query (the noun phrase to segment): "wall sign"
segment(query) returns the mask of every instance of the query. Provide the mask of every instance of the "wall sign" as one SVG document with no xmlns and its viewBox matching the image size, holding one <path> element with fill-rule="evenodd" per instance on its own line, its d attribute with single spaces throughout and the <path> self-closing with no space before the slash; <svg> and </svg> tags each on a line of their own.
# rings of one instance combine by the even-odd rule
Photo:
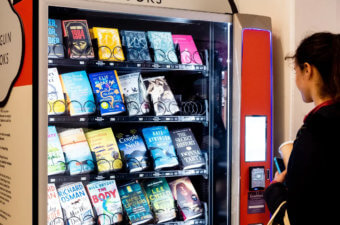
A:
<svg viewBox="0 0 340 225">
<path fill-rule="evenodd" d="M 2 107 L 6 104 L 10 94 L 12 88 L 15 82 L 21 71 L 23 61 L 24 53 L 24 35 L 23 28 L 21 20 L 19 16 L 13 7 L 12 3 L 8 0 L 9 1 L 0 1 L 0 13 L 1 17 L 0 24 L 0 107 Z"/>
</svg>

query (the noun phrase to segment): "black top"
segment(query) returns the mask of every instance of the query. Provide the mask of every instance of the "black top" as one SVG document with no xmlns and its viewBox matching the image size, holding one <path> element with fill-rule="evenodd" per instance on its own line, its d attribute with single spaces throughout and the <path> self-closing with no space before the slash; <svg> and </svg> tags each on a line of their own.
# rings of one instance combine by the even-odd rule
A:
<svg viewBox="0 0 340 225">
<path fill-rule="evenodd" d="M 306 118 L 303 125 L 298 132 L 293 145 L 293 149 L 289 160 L 286 181 L 286 185 L 279 183 L 273 183 L 265 190 L 265 199 L 271 213 L 273 213 L 282 201 L 287 200 L 288 216 L 292 225 L 301 224 L 339 224 L 340 209 L 339 204 L 340 186 L 338 181 L 340 176 L 339 168 L 340 166 L 339 158 L 340 154 L 340 102 L 334 104 L 322 107 L 315 112 L 309 114 Z"/>
</svg>

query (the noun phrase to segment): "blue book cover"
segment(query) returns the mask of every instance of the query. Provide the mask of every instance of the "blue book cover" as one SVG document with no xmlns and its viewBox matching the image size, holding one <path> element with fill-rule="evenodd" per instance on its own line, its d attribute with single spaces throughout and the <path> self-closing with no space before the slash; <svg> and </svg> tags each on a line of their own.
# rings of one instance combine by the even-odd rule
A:
<svg viewBox="0 0 340 225">
<path fill-rule="evenodd" d="M 130 61 L 151 61 L 151 57 L 150 56 L 147 42 L 146 33 L 143 31 L 123 30 L 121 30 L 120 33 L 122 37 L 122 45 L 125 46 L 127 54 L 127 59 Z"/>
<path fill-rule="evenodd" d="M 173 143 L 172 142 L 170 134 L 168 128 L 165 126 L 153 126 L 155 127 L 150 127 L 142 129 L 142 132 L 148 149 L 151 153 L 154 163 L 154 169 L 156 170 L 164 168 L 173 167 L 178 165 L 178 161 Z"/>
<path fill-rule="evenodd" d="M 154 51 L 154 61 L 160 63 L 172 63 L 177 64 L 178 62 L 177 56 L 175 50 L 171 32 L 150 31 L 148 31 L 147 34 L 151 47 Z"/>
<path fill-rule="evenodd" d="M 64 58 L 64 51 L 63 40 L 62 31 L 61 20 L 55 19 L 48 19 L 48 58 Z"/>
<path fill-rule="evenodd" d="M 147 151 L 146 147 L 142 138 L 137 132 L 138 131 L 134 129 L 128 130 L 130 131 L 116 133 L 116 138 L 120 151 L 123 152 L 124 157 L 126 162 L 127 168 L 130 172 L 134 172 L 141 171 L 147 168 L 147 159 L 148 159 L 147 155 Z"/>
<path fill-rule="evenodd" d="M 89 74 L 90 81 L 98 103 L 100 104 L 100 112 L 102 116 L 107 115 L 112 115 L 127 111 L 126 110 L 118 76 L 116 71 L 104 71 L 102 72 L 93 73 Z"/>
<path fill-rule="evenodd" d="M 91 114 L 95 112 L 96 107 L 91 87 L 89 80 L 85 71 L 77 71 L 73 72 L 61 74 L 61 81 L 64 92 L 66 94 L 69 112 L 71 116 L 75 116 Z"/>
<path fill-rule="evenodd" d="M 148 202 L 145 196 L 139 183 L 137 182 L 132 182 L 118 187 L 119 195 L 120 195 L 123 206 L 128 216 L 131 225 L 135 225 L 145 223 L 152 220 L 153 218 Z"/>
</svg>

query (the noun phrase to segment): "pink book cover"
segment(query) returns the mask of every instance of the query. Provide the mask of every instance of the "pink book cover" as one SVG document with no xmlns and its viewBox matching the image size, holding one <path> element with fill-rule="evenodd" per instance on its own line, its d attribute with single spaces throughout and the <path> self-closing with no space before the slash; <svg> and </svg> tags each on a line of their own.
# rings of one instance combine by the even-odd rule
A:
<svg viewBox="0 0 340 225">
<path fill-rule="evenodd" d="M 181 56 L 181 63 L 184 64 L 198 64 L 202 65 L 203 64 L 200 56 L 198 52 L 194 41 L 191 35 L 172 35 L 173 40 L 174 44 L 178 44 Z"/>
</svg>

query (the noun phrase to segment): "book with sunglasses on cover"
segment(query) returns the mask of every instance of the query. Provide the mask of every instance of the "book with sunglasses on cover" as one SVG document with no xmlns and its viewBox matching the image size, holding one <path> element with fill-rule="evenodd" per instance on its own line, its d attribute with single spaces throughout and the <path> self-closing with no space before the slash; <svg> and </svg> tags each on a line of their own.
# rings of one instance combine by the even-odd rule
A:
<svg viewBox="0 0 340 225">
<path fill-rule="evenodd" d="M 144 79 L 144 83 L 146 87 L 147 91 L 147 93 L 151 95 L 151 99 L 153 104 L 154 111 L 156 116 L 167 115 L 172 115 L 178 112 L 179 112 L 179 108 L 174 96 L 164 76 L 158 76 L 156 77 L 152 77 Z"/>
<path fill-rule="evenodd" d="M 64 155 L 59 138 L 57 131 L 55 126 L 48 126 L 48 150 L 47 154 L 48 158 L 48 175 L 52 175 L 64 173 L 66 169 L 66 165 Z"/>
<path fill-rule="evenodd" d="M 156 222 L 159 223 L 165 222 L 176 218 L 176 209 L 174 199 L 170 188 L 165 178 L 157 178 L 155 179 L 148 179 L 144 180 L 141 184 L 145 192 L 149 202 L 156 219 Z"/>
<path fill-rule="evenodd" d="M 122 203 L 129 220 L 129 224 L 134 225 L 142 224 L 153 221 L 153 217 L 147 200 L 138 181 L 133 181 L 120 186 L 118 188 Z"/>
<path fill-rule="evenodd" d="M 95 162 L 93 160 L 91 152 L 89 146 L 82 128 L 72 128 L 70 129 L 61 130 L 59 133 L 60 142 L 64 153 L 65 153 L 65 159 L 69 169 L 70 175 L 75 175 L 79 174 L 88 173 L 94 170 L 94 166 Z"/>
<path fill-rule="evenodd" d="M 56 187 L 54 183 L 50 183 L 48 184 L 47 193 L 47 198 L 48 202 L 47 209 L 47 219 L 48 223 L 46 224 L 60 225 L 64 225 L 63 215 L 62 210 L 59 199 Z"/>
<path fill-rule="evenodd" d="M 65 216 L 67 220 L 67 224 L 78 225 L 90 225 L 95 224 L 94 213 L 88 196 L 82 182 L 77 182 L 75 183 L 68 183 L 62 186 L 57 189 L 61 206 L 64 210 Z"/>
<path fill-rule="evenodd" d="M 183 129 L 179 129 L 173 130 L 170 132 L 180 163 L 182 169 L 189 169 L 203 167 L 201 166 L 205 165 L 205 161 L 199 146 L 195 138 L 193 133 L 190 128 L 185 128 Z"/>
<path fill-rule="evenodd" d="M 76 116 L 92 114 L 96 111 L 96 107 L 91 87 L 89 80 L 85 71 L 77 71 L 66 73 L 60 75 L 61 79 L 61 83 L 67 100 L 68 110 L 71 116 Z"/>
<path fill-rule="evenodd" d="M 104 180 L 102 181 L 96 181 L 89 183 L 86 187 L 92 204 L 96 212 L 98 220 L 98 224 L 103 225 L 109 225 L 118 223 L 122 222 L 123 218 L 123 211 L 121 201 L 116 184 L 115 180 Z"/>
<path fill-rule="evenodd" d="M 57 68 L 48 68 L 48 115 L 59 115 L 65 113 L 66 110 L 65 101 L 64 95 L 59 75 Z"/>
<path fill-rule="evenodd" d="M 136 72 L 137 73 L 133 73 L 122 75 L 120 75 L 119 78 L 124 96 L 124 98 L 129 116 L 142 115 L 150 112 L 150 103 L 148 99 L 147 94 L 146 88 L 144 84 L 143 79 L 140 73 Z"/>
<path fill-rule="evenodd" d="M 203 214 L 203 208 L 195 189 L 189 177 L 184 177 L 175 180 L 169 183 L 173 196 L 176 201 L 179 208 L 184 221 L 199 217 Z"/>
<path fill-rule="evenodd" d="M 172 142 L 168 128 L 165 126 L 152 126 L 154 127 L 143 128 L 142 130 L 143 136 L 147 146 L 147 148 L 150 152 L 153 159 L 154 165 L 154 169 L 157 170 L 164 168 L 174 167 L 178 165 L 178 161 L 173 143 Z"/>
<path fill-rule="evenodd" d="M 90 73 L 89 76 L 93 91 L 96 97 L 97 103 L 100 109 L 100 113 L 102 116 L 119 114 L 126 111 L 126 108 L 124 104 L 124 100 L 121 87 L 120 81 L 118 76 L 116 70 L 106 71 L 94 73 Z"/>
<path fill-rule="evenodd" d="M 119 148 L 122 153 L 125 160 L 127 169 L 130 173 L 132 172 L 136 172 L 144 170 L 148 167 L 148 158 L 147 151 L 146 147 L 142 138 L 137 132 L 137 130 L 133 129 L 132 129 L 125 131 L 121 131 L 117 133 L 116 132 L 116 137 L 118 145 Z"/>
<path fill-rule="evenodd" d="M 61 20 L 55 19 L 48 19 L 48 58 L 64 58 L 64 51 L 63 40 L 62 29 Z"/>
<path fill-rule="evenodd" d="M 92 29 L 93 39 L 97 39 L 98 47 L 98 56 L 100 60 L 113 61 L 124 61 L 125 59 L 122 47 L 118 29 L 114 28 L 94 27 Z"/>
<path fill-rule="evenodd" d="M 91 150 L 95 154 L 98 171 L 100 173 L 112 171 L 116 171 L 121 169 L 123 165 L 118 147 L 116 140 L 112 131 L 111 127 L 101 129 L 89 131 L 85 133 L 86 138 Z"/>
<path fill-rule="evenodd" d="M 173 41 L 171 32 L 151 31 L 147 31 L 147 36 L 150 43 L 150 47 L 153 49 L 154 53 L 154 62 L 161 63 L 172 63 L 177 65 L 178 61 Z"/>
<path fill-rule="evenodd" d="M 122 37 L 122 45 L 126 48 L 126 52 L 127 60 L 130 61 L 151 61 L 147 40 L 146 33 L 143 31 L 125 30 L 121 30 L 120 33 Z"/>
<path fill-rule="evenodd" d="M 192 35 L 172 35 L 173 40 L 175 45 L 178 44 L 179 46 L 181 61 L 182 64 L 197 64 L 202 65 L 202 61 L 200 56 L 197 50 L 197 48 L 193 39 Z"/>
</svg>

